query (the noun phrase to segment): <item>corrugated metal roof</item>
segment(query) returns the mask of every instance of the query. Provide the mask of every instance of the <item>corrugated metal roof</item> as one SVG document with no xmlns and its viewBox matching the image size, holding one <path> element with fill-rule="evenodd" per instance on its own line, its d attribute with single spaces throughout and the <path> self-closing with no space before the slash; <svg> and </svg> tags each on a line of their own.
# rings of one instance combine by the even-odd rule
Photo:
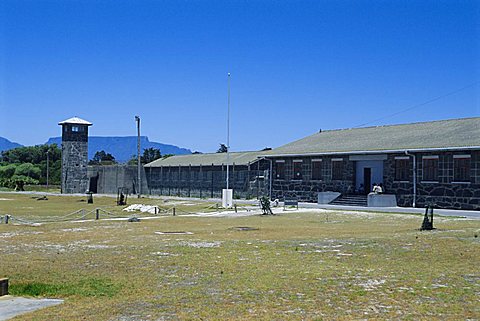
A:
<svg viewBox="0 0 480 321">
<path fill-rule="evenodd" d="M 62 121 L 58 123 L 59 125 L 68 124 L 75 124 L 91 126 L 93 124 L 87 121 L 82 119 L 75 116 L 75 117 L 70 118 L 66 120 Z"/>
<path fill-rule="evenodd" d="M 315 154 L 352 153 L 403 150 L 443 149 L 464 147 L 468 148 L 480 146 L 480 117 L 472 118 L 457 119 L 394 125 L 336 130 L 326 130 L 285 145 L 268 152 L 268 156 Z"/>
<path fill-rule="evenodd" d="M 159 159 L 145 165 L 145 167 L 177 166 L 199 166 L 201 165 L 206 166 L 213 165 L 220 166 L 227 163 L 227 153 L 209 153 L 207 154 L 193 154 L 172 156 L 165 159 Z M 229 152 L 229 163 L 237 165 L 246 165 L 255 162 L 261 156 L 265 154 L 265 152 L 259 151 L 255 151 L 251 152 Z"/>
</svg>

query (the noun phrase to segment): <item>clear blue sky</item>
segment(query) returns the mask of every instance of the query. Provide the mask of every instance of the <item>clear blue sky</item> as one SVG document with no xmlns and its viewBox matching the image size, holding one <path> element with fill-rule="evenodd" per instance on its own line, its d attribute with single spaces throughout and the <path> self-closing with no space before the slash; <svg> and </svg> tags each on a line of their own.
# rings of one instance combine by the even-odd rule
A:
<svg viewBox="0 0 480 321">
<path fill-rule="evenodd" d="M 1 0 L 0 5 L 0 136 L 24 144 L 39 144 L 61 133 L 57 122 L 76 115 L 92 122 L 91 136 L 136 135 L 134 115 L 139 114 L 142 120 L 142 133 L 152 140 L 206 152 L 215 151 L 219 143 L 226 141 L 227 73 L 231 71 L 231 150 L 251 150 L 279 146 L 323 129 L 349 128 L 372 121 L 480 81 L 480 1 L 360 1 L 206 1 L 145 1 Z M 371 123 L 375 125 L 480 116 L 480 84 L 457 93 L 402 114 Z"/>
</svg>

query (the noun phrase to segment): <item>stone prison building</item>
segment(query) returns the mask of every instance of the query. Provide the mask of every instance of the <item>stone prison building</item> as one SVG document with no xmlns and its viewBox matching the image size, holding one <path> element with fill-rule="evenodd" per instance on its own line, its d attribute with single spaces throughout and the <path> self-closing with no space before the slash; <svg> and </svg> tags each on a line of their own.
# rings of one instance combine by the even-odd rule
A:
<svg viewBox="0 0 480 321">
<path fill-rule="evenodd" d="M 281 200 L 293 198 L 304 202 L 317 202 L 324 193 L 333 193 L 334 197 L 330 201 L 334 204 L 366 204 L 367 195 L 372 189 L 373 184 L 381 184 L 385 194 L 393 195 L 397 206 L 424 207 L 430 203 L 443 208 L 480 210 L 480 118 L 467 118 L 393 125 L 322 131 L 268 151 L 230 153 L 229 182 L 234 191 L 234 198 L 257 198 L 262 195 Z M 221 197 L 222 189 L 226 187 L 226 169 L 227 159 L 225 153 L 211 153 L 175 156 L 157 160 L 143 166 L 142 193 L 160 195 L 173 195 L 195 197 Z M 130 177 L 125 181 L 117 181 L 117 185 L 133 185 L 135 178 Z M 89 178 L 101 174 L 89 171 Z M 97 192 L 109 192 L 100 188 Z"/>
</svg>

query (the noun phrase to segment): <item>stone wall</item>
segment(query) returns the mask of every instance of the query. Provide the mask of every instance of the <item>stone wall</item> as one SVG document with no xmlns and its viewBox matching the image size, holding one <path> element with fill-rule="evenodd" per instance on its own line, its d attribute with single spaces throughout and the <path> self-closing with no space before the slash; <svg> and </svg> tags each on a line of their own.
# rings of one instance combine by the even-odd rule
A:
<svg viewBox="0 0 480 321">
<path fill-rule="evenodd" d="M 480 151 L 463 151 L 461 152 L 417 153 L 416 154 L 417 176 L 417 190 L 416 207 L 424 207 L 430 203 L 442 208 L 459 209 L 480 209 Z M 395 174 L 395 156 L 405 156 L 405 154 L 390 154 L 384 164 L 384 179 L 385 193 L 397 194 L 397 201 L 399 206 L 412 206 L 413 202 L 413 158 L 409 159 L 409 177 L 408 181 L 399 182 L 394 180 Z M 454 182 L 454 155 L 470 155 L 470 182 Z M 438 182 L 427 182 L 423 178 L 422 156 L 438 156 Z"/>
<path fill-rule="evenodd" d="M 85 193 L 88 188 L 87 168 L 88 156 L 88 143 L 85 141 L 62 141 L 62 181 L 61 183 L 62 193 L 70 194 L 75 193 Z"/>
<path fill-rule="evenodd" d="M 282 158 L 285 162 L 285 179 L 274 179 L 272 185 L 272 197 L 282 200 L 286 198 L 296 198 L 301 201 L 312 202 L 317 202 L 318 192 L 334 191 L 344 194 L 352 194 L 355 190 L 355 162 L 349 161 L 348 156 L 340 157 L 335 157 L 326 156 L 322 157 L 306 157 Z M 342 159 L 343 169 L 342 180 L 332 180 L 332 159 L 338 159 Z M 321 164 L 321 180 L 312 180 L 312 159 L 322 159 Z M 302 160 L 302 180 L 295 179 L 293 173 L 293 161 Z M 274 159 L 273 172 L 273 177 L 277 177 L 275 162 Z"/>
<path fill-rule="evenodd" d="M 119 188 L 127 188 L 130 194 L 136 194 L 138 191 L 138 174 L 136 165 L 120 165 L 92 165 L 88 166 L 88 178 L 90 183 L 89 186 L 90 191 L 101 194 L 116 194 Z M 144 168 L 142 166 L 141 171 L 142 188 L 140 193 L 144 194 L 149 194 L 149 191 L 147 179 Z"/>
<path fill-rule="evenodd" d="M 431 203 L 441 208 L 458 209 L 469 209 L 480 210 L 480 151 L 459 151 L 456 152 L 417 153 L 417 191 L 416 206 L 421 208 Z M 286 157 L 273 159 L 285 161 L 285 179 L 277 179 L 276 167 L 274 164 L 272 191 L 272 196 L 281 200 L 288 198 L 296 198 L 301 201 L 316 202 L 318 192 L 332 191 L 344 194 L 351 194 L 355 192 L 355 161 L 350 161 L 348 155 L 341 157 L 337 156 L 309 157 Z M 395 156 L 405 157 L 404 152 L 396 154 L 389 154 L 384 162 L 383 177 L 384 192 L 388 194 L 396 194 L 398 206 L 412 206 L 413 200 L 413 168 L 412 157 L 409 161 L 409 180 L 401 181 L 395 181 Z M 454 155 L 471 155 L 470 182 L 454 182 L 453 178 L 454 172 Z M 427 182 L 423 179 L 422 156 L 438 156 L 438 182 Z M 341 180 L 332 180 L 332 158 L 343 158 L 343 175 Z M 321 173 L 322 180 L 312 180 L 312 159 L 322 158 Z M 294 180 L 293 169 L 293 160 L 302 160 L 302 180 Z"/>
</svg>

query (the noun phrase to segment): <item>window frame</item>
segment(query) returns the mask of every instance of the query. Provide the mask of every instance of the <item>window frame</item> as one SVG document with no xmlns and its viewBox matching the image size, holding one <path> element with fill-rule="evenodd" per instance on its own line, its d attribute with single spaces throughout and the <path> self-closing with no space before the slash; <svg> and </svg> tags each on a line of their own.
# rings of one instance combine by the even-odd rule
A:
<svg viewBox="0 0 480 321">
<path fill-rule="evenodd" d="M 293 176 L 292 175 L 292 180 L 303 180 L 303 170 L 302 166 L 303 164 L 303 160 L 293 160 L 292 172 Z M 296 167 L 299 166 L 298 168 Z M 300 175 L 297 175 L 298 174 Z"/>
<path fill-rule="evenodd" d="M 422 159 L 422 182 L 425 183 L 438 183 L 439 181 L 439 159 L 438 155 L 434 155 L 436 156 L 423 156 Z M 432 176 L 429 174 L 433 174 Z"/>
<path fill-rule="evenodd" d="M 471 156 L 469 155 L 453 155 L 453 179 L 452 183 L 470 183 L 471 181 Z M 456 176 L 458 172 L 458 168 L 457 163 L 459 161 L 467 161 L 468 159 L 468 162 L 464 168 L 464 177 L 460 177 Z"/>
<path fill-rule="evenodd" d="M 280 180 L 285 180 L 285 160 L 276 160 L 275 163 L 275 179 Z M 281 168 L 281 171 L 278 169 Z M 281 166 L 278 165 L 282 164 L 281 165 Z"/>
<path fill-rule="evenodd" d="M 343 180 L 343 176 L 344 165 L 343 158 L 334 158 L 331 160 L 332 164 L 331 179 L 334 180 L 340 181 Z M 340 168 L 336 168 L 335 164 L 339 164 Z M 339 176 L 336 175 L 340 174 L 339 175 Z M 339 174 L 338 172 L 339 170 Z"/>
<path fill-rule="evenodd" d="M 395 166 L 394 181 L 397 182 L 410 182 L 410 157 L 406 156 L 408 157 L 395 157 Z M 403 168 L 401 165 L 399 165 L 403 163 L 406 165 Z"/>
<path fill-rule="evenodd" d="M 311 175 L 311 179 L 317 181 L 321 181 L 323 177 L 322 176 L 322 168 L 323 160 L 321 159 L 312 159 L 311 164 L 312 162 Z M 317 164 L 318 168 L 317 167 L 318 172 L 317 175 L 313 175 L 316 173 L 314 164 Z"/>
</svg>

